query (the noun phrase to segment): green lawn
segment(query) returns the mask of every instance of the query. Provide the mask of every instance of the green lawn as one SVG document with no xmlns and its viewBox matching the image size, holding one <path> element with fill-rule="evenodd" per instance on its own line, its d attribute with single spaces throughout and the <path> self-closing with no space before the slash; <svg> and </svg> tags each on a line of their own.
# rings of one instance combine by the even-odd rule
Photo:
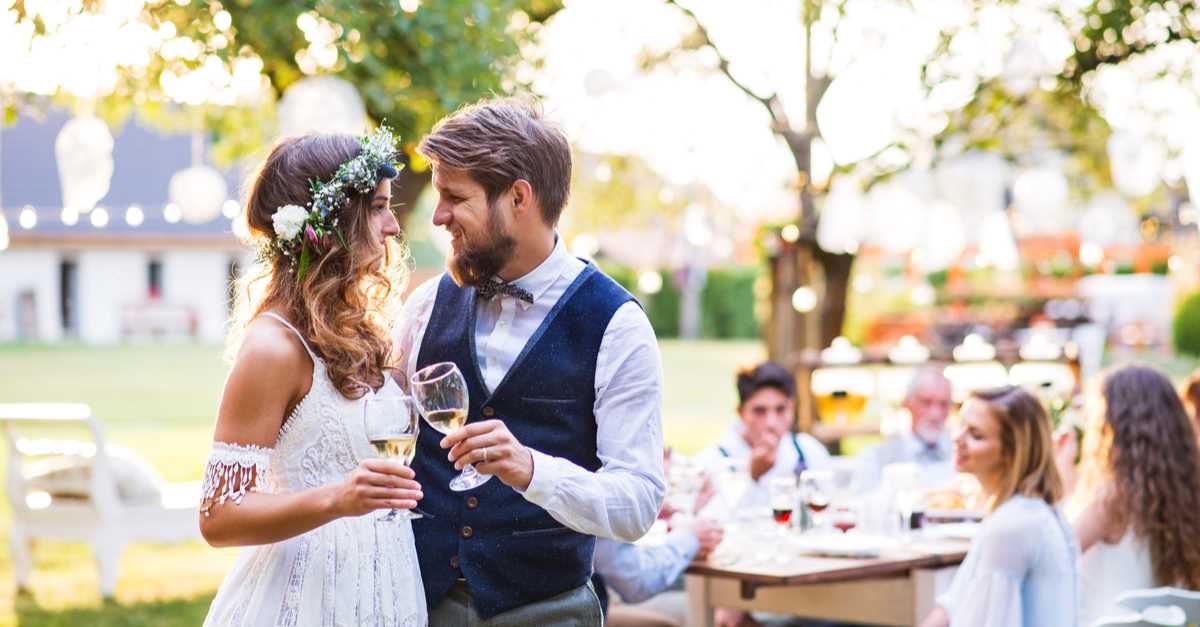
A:
<svg viewBox="0 0 1200 627">
<path fill-rule="evenodd" d="M 199 480 L 207 456 L 215 410 L 227 368 L 217 347 L 174 344 L 103 348 L 20 346 L 0 347 L 0 402 L 86 402 L 101 420 L 111 441 L 132 449 L 147 459 L 169 480 Z M 81 544 L 41 543 L 35 548 L 35 565 L 32 594 L 16 598 L 8 540 L 8 505 L 0 500 L 0 627 L 18 624 L 24 626 L 94 625 L 98 626 L 199 625 L 220 580 L 236 555 L 236 549 L 217 550 L 200 543 L 169 546 L 142 544 L 129 547 L 123 556 L 116 600 L 105 604 L 98 596 L 96 574 L 89 549 Z M 716 440 L 732 416 L 735 399 L 732 374 L 737 366 L 761 358 L 764 350 L 758 342 L 662 342 L 665 380 L 664 425 L 667 444 L 690 453 Z"/>
</svg>

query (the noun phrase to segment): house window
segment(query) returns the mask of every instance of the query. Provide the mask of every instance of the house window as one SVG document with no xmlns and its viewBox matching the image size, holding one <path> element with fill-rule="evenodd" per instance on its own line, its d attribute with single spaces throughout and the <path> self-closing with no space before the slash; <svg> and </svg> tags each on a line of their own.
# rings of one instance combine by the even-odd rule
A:
<svg viewBox="0 0 1200 627">
<path fill-rule="evenodd" d="M 149 262 L 147 267 L 148 271 L 148 277 L 149 299 L 155 300 L 161 297 L 162 293 L 162 279 L 163 271 L 161 259 L 153 258 Z"/>
<path fill-rule="evenodd" d="M 77 298 L 78 276 L 78 268 L 75 260 L 63 259 L 59 265 L 60 293 L 60 320 L 65 335 L 72 336 L 76 335 L 78 331 L 78 302 Z"/>
</svg>

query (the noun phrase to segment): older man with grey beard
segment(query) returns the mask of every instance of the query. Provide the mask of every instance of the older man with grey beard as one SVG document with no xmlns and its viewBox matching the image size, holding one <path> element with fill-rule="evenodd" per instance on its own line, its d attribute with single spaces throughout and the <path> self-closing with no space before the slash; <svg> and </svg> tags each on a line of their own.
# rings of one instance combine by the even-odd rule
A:
<svg viewBox="0 0 1200 627">
<path fill-rule="evenodd" d="M 952 404 L 951 385 L 940 367 L 928 366 L 917 370 L 911 379 L 903 406 L 912 416 L 911 430 L 892 436 L 879 445 L 864 451 L 861 455 L 853 485 L 855 492 L 868 492 L 880 486 L 884 467 L 896 463 L 915 463 L 918 468 L 918 476 L 923 487 L 934 488 L 946 483 L 954 476 L 954 446 L 945 426 Z"/>
</svg>

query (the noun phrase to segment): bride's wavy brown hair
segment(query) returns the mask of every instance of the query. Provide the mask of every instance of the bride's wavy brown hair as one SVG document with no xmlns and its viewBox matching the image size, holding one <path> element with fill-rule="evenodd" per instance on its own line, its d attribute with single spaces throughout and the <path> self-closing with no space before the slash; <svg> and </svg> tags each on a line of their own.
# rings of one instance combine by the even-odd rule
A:
<svg viewBox="0 0 1200 627">
<path fill-rule="evenodd" d="M 1169 379 L 1154 369 L 1141 366 L 1125 366 L 1111 372 L 1104 379 L 1102 390 L 1104 413 L 1093 420 L 1084 439 L 1080 488 L 1093 495 L 1106 494 L 1110 500 L 1108 510 L 1115 514 L 1121 526 L 1129 525 L 1135 535 L 1147 543 L 1157 584 L 1200 589 L 1200 486 L 1200 451 L 1192 423 Z"/>
<path fill-rule="evenodd" d="M 372 196 L 352 193 L 349 203 L 340 210 L 339 225 L 349 250 L 334 242 L 324 254 L 312 260 L 302 282 L 286 256 L 275 255 L 261 274 L 248 274 L 238 289 L 239 304 L 231 331 L 230 348 L 235 350 L 248 323 L 265 311 L 273 310 L 285 315 L 301 332 L 314 351 L 324 360 L 329 378 L 345 398 L 360 398 L 367 390 L 379 388 L 395 362 L 388 322 L 396 311 L 406 278 L 405 249 L 402 243 L 389 240 L 381 251 L 374 243 L 368 220 Z M 363 149 L 353 136 L 337 134 L 314 134 L 280 139 L 254 174 L 246 203 L 245 219 L 251 233 L 257 237 L 275 238 L 272 216 L 279 207 L 291 204 L 305 206 L 311 202 L 310 181 L 328 181 L 340 165 L 356 157 Z M 255 285 L 265 280 L 266 286 Z"/>
</svg>

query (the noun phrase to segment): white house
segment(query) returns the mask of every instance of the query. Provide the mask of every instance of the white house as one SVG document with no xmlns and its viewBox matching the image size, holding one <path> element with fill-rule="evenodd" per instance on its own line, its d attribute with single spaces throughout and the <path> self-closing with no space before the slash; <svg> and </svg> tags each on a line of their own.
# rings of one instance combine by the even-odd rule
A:
<svg viewBox="0 0 1200 627">
<path fill-rule="evenodd" d="M 21 118 L 14 126 L 0 130 L 0 206 L 7 229 L 8 248 L 0 248 L 0 342 L 23 341 L 54 342 L 73 340 L 91 344 L 103 344 L 144 337 L 188 337 L 215 343 L 224 339 L 232 277 L 254 257 L 233 235 L 231 217 L 236 207 L 229 205 L 226 213 L 200 224 L 181 221 L 177 207 L 168 207 L 168 182 L 174 173 L 191 165 L 189 135 L 166 135 L 130 122 L 114 133 L 113 173 L 109 192 L 91 212 L 80 214 L 64 207 L 55 154 L 55 137 L 69 117 L 53 112 L 42 119 Z M 226 175 L 230 196 L 236 197 L 237 184 Z"/>
</svg>

